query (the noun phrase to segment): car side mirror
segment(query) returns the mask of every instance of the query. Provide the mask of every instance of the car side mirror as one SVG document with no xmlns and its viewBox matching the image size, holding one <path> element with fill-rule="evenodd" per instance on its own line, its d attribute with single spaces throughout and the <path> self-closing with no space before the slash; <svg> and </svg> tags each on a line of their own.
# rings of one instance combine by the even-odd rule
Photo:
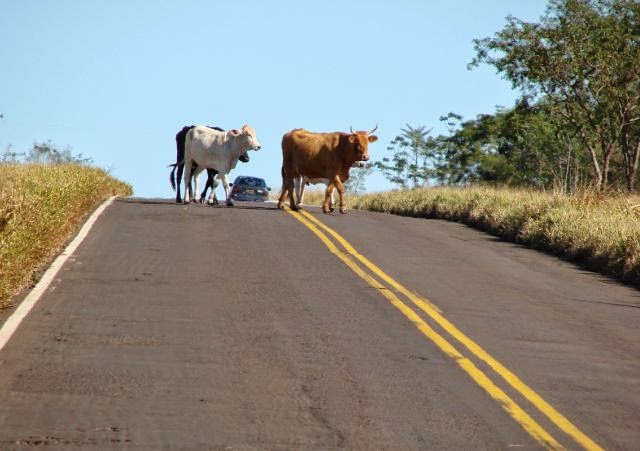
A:
<svg viewBox="0 0 640 451">
<path fill-rule="evenodd" d="M 267 190 L 270 191 L 271 191 L 271 187 L 267 187 Z"/>
</svg>

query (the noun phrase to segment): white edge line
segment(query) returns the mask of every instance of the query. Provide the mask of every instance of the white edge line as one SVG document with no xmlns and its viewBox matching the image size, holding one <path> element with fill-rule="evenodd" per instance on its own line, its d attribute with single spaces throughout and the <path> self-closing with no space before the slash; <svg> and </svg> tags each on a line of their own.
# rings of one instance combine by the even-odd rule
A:
<svg viewBox="0 0 640 451">
<path fill-rule="evenodd" d="M 88 233 L 100 215 L 114 200 L 118 196 L 112 196 L 100 205 L 91 215 L 84 224 L 76 236 L 56 259 L 46 271 L 40 280 L 27 296 L 20 304 L 0 329 L 0 352 L 13 335 L 22 321 L 29 313 L 54 279 L 58 272 L 67 260 L 76 250 L 86 237 Z"/>
</svg>

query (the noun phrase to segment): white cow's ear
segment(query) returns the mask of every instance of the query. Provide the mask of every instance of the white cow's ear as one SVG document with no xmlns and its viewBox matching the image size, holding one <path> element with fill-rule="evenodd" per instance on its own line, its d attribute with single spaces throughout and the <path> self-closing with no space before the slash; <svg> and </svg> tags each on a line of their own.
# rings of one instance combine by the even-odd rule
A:
<svg viewBox="0 0 640 451">
<path fill-rule="evenodd" d="M 242 133 L 240 131 L 236 129 L 232 129 L 231 131 L 230 129 L 230 133 L 234 136 L 238 136 Z"/>
</svg>

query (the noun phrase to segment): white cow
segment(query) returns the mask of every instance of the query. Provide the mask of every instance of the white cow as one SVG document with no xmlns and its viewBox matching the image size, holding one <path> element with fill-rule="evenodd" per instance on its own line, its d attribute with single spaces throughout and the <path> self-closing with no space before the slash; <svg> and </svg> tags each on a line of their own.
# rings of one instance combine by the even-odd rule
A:
<svg viewBox="0 0 640 451">
<path fill-rule="evenodd" d="M 328 186 L 329 182 L 329 179 L 321 178 L 310 178 L 302 176 L 294 179 L 294 189 L 296 196 L 297 204 L 303 206 L 303 199 L 304 195 L 305 185 L 322 183 Z M 354 168 L 360 168 L 364 167 L 366 163 L 363 161 L 357 161 L 351 166 Z M 330 199 L 330 209 L 333 210 L 335 203 L 334 195 L 334 191 L 332 189 Z"/>
<path fill-rule="evenodd" d="M 229 196 L 229 182 L 226 176 L 236 165 L 241 154 L 249 150 L 259 150 L 261 146 L 253 129 L 249 125 L 244 125 L 241 130 L 217 131 L 204 126 L 197 126 L 188 132 L 185 140 L 184 175 L 185 194 L 183 203 L 189 203 L 190 199 L 189 184 L 193 161 L 198 166 L 194 173 L 195 196 L 199 196 L 197 182 L 197 176 L 206 168 L 211 168 L 218 171 L 223 184 L 227 206 L 234 205 Z M 213 190 L 208 200 L 212 203 L 215 190 Z"/>
</svg>

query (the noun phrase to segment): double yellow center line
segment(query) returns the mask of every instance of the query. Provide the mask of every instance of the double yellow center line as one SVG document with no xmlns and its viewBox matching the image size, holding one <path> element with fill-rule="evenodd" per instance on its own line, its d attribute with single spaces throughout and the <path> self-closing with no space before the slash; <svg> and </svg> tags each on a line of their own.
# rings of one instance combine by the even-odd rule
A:
<svg viewBox="0 0 640 451">
<path fill-rule="evenodd" d="M 309 213 L 302 210 L 298 213 L 287 210 L 290 214 L 318 237 L 327 248 L 356 274 L 374 288 L 415 325 L 418 330 L 431 341 L 443 352 L 450 357 L 517 422 L 539 443 L 549 449 L 565 449 L 561 444 L 555 439 L 472 362 L 459 351 L 444 337 L 430 326 L 405 302 L 398 297 L 396 293 L 401 294 L 429 317 L 477 358 L 485 363 L 555 424 L 560 429 L 570 436 L 579 444 L 587 450 L 603 450 L 600 446 L 582 432 L 514 374 L 492 357 L 481 347 L 465 335 L 442 315 L 440 310 L 427 299 L 414 293 L 396 281 L 361 254 L 339 234 Z M 329 237 L 333 238 L 338 246 Z"/>
</svg>

